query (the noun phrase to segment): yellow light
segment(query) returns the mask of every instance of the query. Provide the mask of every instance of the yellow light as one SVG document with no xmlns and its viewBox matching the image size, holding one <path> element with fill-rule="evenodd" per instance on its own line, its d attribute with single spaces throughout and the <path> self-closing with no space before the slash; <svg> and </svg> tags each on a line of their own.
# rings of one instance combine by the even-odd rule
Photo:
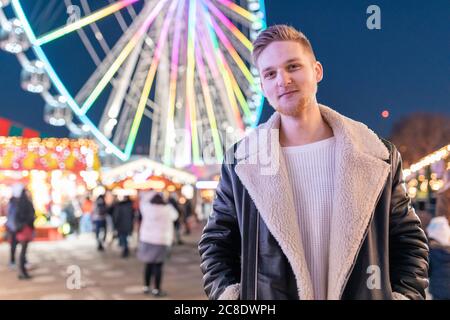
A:
<svg viewBox="0 0 450 320">
<path fill-rule="evenodd" d="M 47 223 L 47 218 L 46 220 L 45 216 L 41 215 L 37 217 L 34 222 L 34 226 L 38 227 L 43 226 Z"/>
<path fill-rule="evenodd" d="M 68 223 L 64 223 L 62 226 L 62 232 L 64 235 L 68 235 L 70 233 L 71 229 L 70 225 Z"/>
<path fill-rule="evenodd" d="M 417 187 L 418 183 L 417 179 L 413 178 L 414 179 L 411 179 L 408 183 L 409 186 L 413 187 Z"/>
<path fill-rule="evenodd" d="M 433 191 L 437 191 L 441 188 L 442 188 L 444 184 L 442 180 L 436 180 L 434 181 L 430 181 L 430 186 Z"/>
<path fill-rule="evenodd" d="M 414 198 L 416 197 L 417 192 L 417 188 L 413 187 L 409 187 L 411 188 L 408 188 L 408 193 L 409 197 Z"/>
<path fill-rule="evenodd" d="M 131 179 L 124 181 L 124 188 L 129 189 L 155 189 L 159 190 L 164 189 L 166 185 L 165 182 L 161 181 L 156 181 L 152 180 L 141 182 L 136 182 Z"/>
<path fill-rule="evenodd" d="M 428 189 L 428 181 L 426 180 L 424 181 L 420 184 L 420 189 L 422 192 L 426 192 Z"/>
<path fill-rule="evenodd" d="M 403 171 L 405 178 L 411 174 L 412 172 L 416 172 L 423 168 L 441 160 L 447 158 L 450 152 L 450 144 L 426 156 L 416 163 L 411 165 L 410 169 L 406 169 Z"/>
</svg>

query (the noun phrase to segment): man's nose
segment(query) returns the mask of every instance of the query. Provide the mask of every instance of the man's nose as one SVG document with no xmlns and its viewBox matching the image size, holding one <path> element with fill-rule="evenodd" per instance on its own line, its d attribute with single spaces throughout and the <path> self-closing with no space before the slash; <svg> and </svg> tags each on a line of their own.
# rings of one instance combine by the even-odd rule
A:
<svg viewBox="0 0 450 320">
<path fill-rule="evenodd" d="M 282 87 L 287 85 L 291 84 L 292 80 L 289 74 L 290 73 L 288 73 L 284 71 L 279 71 L 277 75 L 277 82 L 278 86 Z"/>
</svg>

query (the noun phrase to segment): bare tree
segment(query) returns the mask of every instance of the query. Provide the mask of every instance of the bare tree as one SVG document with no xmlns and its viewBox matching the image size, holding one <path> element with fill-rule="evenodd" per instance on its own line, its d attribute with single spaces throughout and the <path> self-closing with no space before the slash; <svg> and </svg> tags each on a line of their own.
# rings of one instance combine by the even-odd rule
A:
<svg viewBox="0 0 450 320">
<path fill-rule="evenodd" d="M 444 146 L 450 143 L 450 116 L 444 114 L 426 113 L 412 113 L 412 114 L 399 120 L 394 123 L 390 141 L 394 143 L 400 152 L 404 163 L 404 168 L 408 167 L 430 153 L 435 151 Z"/>
</svg>

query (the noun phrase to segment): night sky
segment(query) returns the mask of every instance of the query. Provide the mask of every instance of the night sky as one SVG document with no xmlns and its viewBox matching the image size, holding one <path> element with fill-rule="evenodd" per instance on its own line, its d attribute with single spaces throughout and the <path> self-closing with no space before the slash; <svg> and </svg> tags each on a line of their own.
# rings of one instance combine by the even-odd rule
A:
<svg viewBox="0 0 450 320">
<path fill-rule="evenodd" d="M 424 111 L 450 114 L 450 0 L 386 0 L 382 1 L 348 0 L 314 0 L 278 0 L 265 2 L 268 24 L 283 23 L 290 24 L 304 32 L 310 39 L 318 59 L 324 65 L 324 78 L 319 86 L 318 100 L 351 118 L 364 122 L 375 131 L 383 136 L 389 136 L 393 122 L 414 111 Z M 43 110 L 44 102 L 40 96 L 23 91 L 19 85 L 20 65 L 15 57 L 2 51 L 0 55 L 0 117 L 7 118 L 50 135 L 59 136 L 67 135 L 68 131 L 64 128 L 53 127 L 43 122 Z M 366 27 L 367 7 L 374 4 L 381 8 L 381 30 L 370 30 Z M 265 106 L 262 120 L 266 119 L 272 112 L 271 106 Z M 390 117 L 384 120 L 380 113 L 386 109 L 390 111 Z M 76 82 L 77 74 L 72 74 Z"/>
</svg>

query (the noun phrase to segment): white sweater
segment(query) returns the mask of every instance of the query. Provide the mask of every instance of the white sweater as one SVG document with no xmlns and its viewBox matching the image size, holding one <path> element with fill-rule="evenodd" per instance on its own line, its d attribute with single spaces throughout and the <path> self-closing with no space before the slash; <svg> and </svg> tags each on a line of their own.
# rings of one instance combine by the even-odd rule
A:
<svg viewBox="0 0 450 320">
<path fill-rule="evenodd" d="M 161 245 L 166 245 L 170 246 L 172 243 L 174 231 L 174 222 L 178 217 L 178 213 L 173 206 L 169 204 L 163 205 L 159 205 L 150 203 L 154 193 L 150 192 L 146 192 L 141 195 L 140 203 L 139 205 L 142 217 L 139 235 L 139 240 L 146 243 Z"/>
<path fill-rule="evenodd" d="M 335 160 L 335 136 L 318 142 L 300 146 L 281 148 L 285 159 L 294 197 L 294 203 L 298 216 L 298 221 L 307 264 L 311 277 L 315 299 L 323 300 L 327 298 L 328 280 L 329 233 L 333 204 Z"/>
</svg>

